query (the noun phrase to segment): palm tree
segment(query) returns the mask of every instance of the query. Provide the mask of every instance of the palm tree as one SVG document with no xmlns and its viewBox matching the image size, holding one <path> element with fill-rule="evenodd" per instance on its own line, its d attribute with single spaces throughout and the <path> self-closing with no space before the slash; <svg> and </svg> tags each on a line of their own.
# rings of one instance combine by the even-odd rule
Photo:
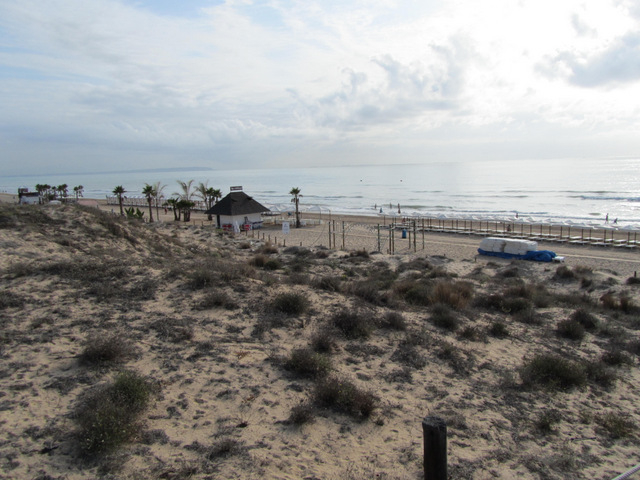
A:
<svg viewBox="0 0 640 480">
<path fill-rule="evenodd" d="M 60 184 L 56 189 L 59 193 L 62 201 L 66 201 L 66 199 L 68 195 L 68 185 L 66 184 Z"/>
<path fill-rule="evenodd" d="M 185 222 L 190 221 L 190 212 L 191 208 L 195 205 L 192 199 L 194 192 L 191 190 L 192 184 L 194 180 L 189 180 L 188 182 L 184 182 L 179 180 L 177 182 L 180 186 L 183 192 L 175 192 L 173 193 L 179 197 L 178 203 L 181 205 L 179 207 L 183 214 L 183 218 Z"/>
<path fill-rule="evenodd" d="M 172 208 L 174 215 L 174 220 L 179 222 L 180 218 L 180 211 L 178 207 L 178 200 L 174 198 L 169 198 L 166 203 Z"/>
<path fill-rule="evenodd" d="M 80 199 L 78 198 L 83 196 L 83 191 L 84 187 L 82 185 L 78 185 L 78 186 L 73 187 L 73 191 L 76 199 L 76 203 L 78 200 Z"/>
<path fill-rule="evenodd" d="M 118 197 L 119 204 L 120 210 L 120 215 L 124 217 L 123 202 L 123 196 L 126 191 L 122 185 L 120 185 L 115 187 L 112 193 Z"/>
<path fill-rule="evenodd" d="M 295 203 L 296 226 L 296 228 L 300 228 L 299 207 L 299 201 L 302 196 L 300 193 L 300 188 L 296 187 L 292 188 L 289 194 L 293 196 L 293 197 L 290 202 Z"/>
<path fill-rule="evenodd" d="M 217 190 L 210 187 L 208 187 L 208 182 L 204 183 L 200 182 L 196 190 L 198 196 L 204 201 L 206 206 L 206 211 L 212 208 L 215 199 L 214 195 Z M 208 220 L 212 220 L 212 215 L 208 213 Z"/>
<path fill-rule="evenodd" d="M 222 193 L 220 189 L 213 189 L 212 195 L 214 199 L 214 203 L 217 203 L 222 197 Z"/>
<path fill-rule="evenodd" d="M 160 183 L 162 182 L 159 181 L 153 184 L 154 191 L 154 195 L 156 211 L 157 215 L 156 216 L 156 220 L 160 220 L 159 211 L 159 200 L 165 197 L 163 195 L 164 188 L 167 186 Z"/>
<path fill-rule="evenodd" d="M 153 201 L 155 194 L 154 188 L 152 185 L 146 184 L 142 191 L 142 193 L 146 198 L 148 203 L 150 216 L 149 222 L 152 223 L 153 221 L 153 214 L 152 216 L 153 209 L 152 207 Z"/>
</svg>

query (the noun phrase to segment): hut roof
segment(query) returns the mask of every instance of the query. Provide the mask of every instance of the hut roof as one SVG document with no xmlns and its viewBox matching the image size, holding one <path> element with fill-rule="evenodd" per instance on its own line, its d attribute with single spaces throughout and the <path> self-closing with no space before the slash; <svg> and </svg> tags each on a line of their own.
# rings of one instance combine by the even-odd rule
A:
<svg viewBox="0 0 640 480">
<path fill-rule="evenodd" d="M 205 213 L 207 214 L 231 216 L 268 212 L 270 210 L 243 192 L 239 191 L 229 193 Z"/>
</svg>

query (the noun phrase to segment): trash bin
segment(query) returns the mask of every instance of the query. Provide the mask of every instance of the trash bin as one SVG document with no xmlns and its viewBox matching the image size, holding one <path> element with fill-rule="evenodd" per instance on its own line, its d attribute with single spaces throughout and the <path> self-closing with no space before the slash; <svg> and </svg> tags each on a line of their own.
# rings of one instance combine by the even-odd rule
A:
<svg viewBox="0 0 640 480">
<path fill-rule="evenodd" d="M 407 231 L 408 230 L 404 229 L 402 231 L 402 238 L 405 239 L 407 238 Z"/>
</svg>

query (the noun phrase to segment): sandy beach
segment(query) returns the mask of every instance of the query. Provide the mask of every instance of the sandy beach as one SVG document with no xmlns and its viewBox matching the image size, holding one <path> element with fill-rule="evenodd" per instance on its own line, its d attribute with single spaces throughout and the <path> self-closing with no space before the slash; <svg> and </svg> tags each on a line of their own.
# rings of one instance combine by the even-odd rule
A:
<svg viewBox="0 0 640 480">
<path fill-rule="evenodd" d="M 87 203 L 91 208 L 68 205 L 29 207 L 0 204 L 2 355 L 0 382 L 2 478 L 62 478 L 415 479 L 422 478 L 422 418 L 435 414 L 448 422 L 449 477 L 459 479 L 517 478 L 532 479 L 586 478 L 610 479 L 638 463 L 640 319 L 640 292 L 632 278 L 640 260 L 639 251 L 539 242 L 566 258 L 562 264 L 504 260 L 476 255 L 479 236 L 430 232 L 410 242 L 395 231 L 395 254 L 377 253 L 377 218 L 331 218 L 347 227 L 344 250 L 339 229 L 334 250 L 329 248 L 329 222 L 305 215 L 306 225 L 285 235 L 279 223 L 248 234 L 220 234 L 197 212 L 190 225 L 174 222 L 171 212 L 152 225 L 111 215 L 111 206 Z M 148 385 L 148 399 L 138 413 L 117 428 L 130 433 L 115 445 L 104 420 L 93 420 L 88 431 L 82 421 L 93 397 L 105 399 L 126 372 Z M 569 374 L 556 368 L 566 363 Z"/>
</svg>

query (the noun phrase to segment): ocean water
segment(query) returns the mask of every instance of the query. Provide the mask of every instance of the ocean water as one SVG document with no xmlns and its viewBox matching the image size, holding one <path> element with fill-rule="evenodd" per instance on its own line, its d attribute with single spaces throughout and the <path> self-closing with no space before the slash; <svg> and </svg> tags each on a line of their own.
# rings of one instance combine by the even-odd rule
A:
<svg viewBox="0 0 640 480">
<path fill-rule="evenodd" d="M 245 192 L 267 206 L 282 210 L 292 209 L 290 191 L 293 186 L 302 189 L 301 208 L 325 213 L 379 215 L 398 215 L 398 204 L 401 216 L 425 216 L 436 217 L 511 220 L 517 217 L 526 221 L 563 222 L 601 226 L 609 214 L 609 225 L 616 219 L 619 227 L 632 226 L 640 229 L 640 158 L 631 159 L 499 161 L 457 161 L 416 165 L 354 166 L 311 168 L 234 170 L 199 170 L 17 176 L 0 178 L 0 191 L 14 194 L 21 185 L 33 188 L 37 183 L 68 184 L 70 190 L 77 185 L 84 185 L 84 196 L 88 198 L 104 198 L 117 185 L 123 185 L 129 196 L 140 195 L 145 183 L 161 182 L 166 185 L 164 195 L 169 196 L 179 191 L 178 180 L 204 182 L 226 194 L 231 186 L 242 186 Z"/>
</svg>

